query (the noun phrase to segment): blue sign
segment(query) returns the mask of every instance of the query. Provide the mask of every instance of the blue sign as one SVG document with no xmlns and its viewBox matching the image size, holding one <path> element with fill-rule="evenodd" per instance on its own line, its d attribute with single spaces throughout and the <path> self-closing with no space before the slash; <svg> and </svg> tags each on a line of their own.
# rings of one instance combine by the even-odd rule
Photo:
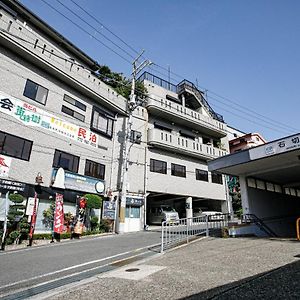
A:
<svg viewBox="0 0 300 300">
<path fill-rule="evenodd" d="M 114 220 L 115 218 L 115 213 L 116 207 L 115 202 L 109 201 L 103 201 L 103 211 L 102 218 L 105 219 Z"/>
<path fill-rule="evenodd" d="M 144 204 L 144 199 L 142 198 L 136 198 L 130 197 L 126 197 L 126 205 L 133 206 L 143 206 Z"/>
<path fill-rule="evenodd" d="M 65 171 L 65 188 L 67 189 L 85 192 L 90 193 L 98 193 L 100 194 L 104 192 L 105 188 L 105 182 L 106 181 L 95 178 L 87 176 L 80 175 L 76 173 L 68 172 L 70 171 Z M 54 181 L 57 171 L 57 169 L 53 169 L 52 176 Z"/>
</svg>

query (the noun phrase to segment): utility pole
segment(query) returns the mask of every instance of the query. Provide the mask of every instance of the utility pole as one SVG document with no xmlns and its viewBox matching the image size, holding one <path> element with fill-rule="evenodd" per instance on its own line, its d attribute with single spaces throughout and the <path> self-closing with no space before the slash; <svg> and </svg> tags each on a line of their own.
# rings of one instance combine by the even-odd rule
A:
<svg viewBox="0 0 300 300">
<path fill-rule="evenodd" d="M 128 166 L 129 148 L 130 150 L 129 144 L 132 125 L 132 121 L 133 113 L 137 105 L 136 100 L 135 88 L 136 82 L 136 77 L 139 72 L 143 69 L 152 63 L 148 60 L 143 61 L 141 64 L 137 65 L 139 58 L 144 54 L 144 49 L 141 54 L 134 60 L 132 64 L 133 66 L 132 79 L 131 92 L 129 100 L 127 110 L 129 115 L 127 120 L 126 118 L 125 134 L 123 146 L 122 172 L 121 196 L 120 197 L 121 199 L 119 207 L 119 214 L 117 230 L 118 233 L 125 233 L 125 223 L 126 201 L 127 196 L 128 176 Z"/>
</svg>

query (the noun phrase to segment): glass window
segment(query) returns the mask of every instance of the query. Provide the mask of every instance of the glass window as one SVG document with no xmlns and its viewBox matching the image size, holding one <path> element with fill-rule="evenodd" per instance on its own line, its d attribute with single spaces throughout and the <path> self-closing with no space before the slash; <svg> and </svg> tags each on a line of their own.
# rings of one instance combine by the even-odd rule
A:
<svg viewBox="0 0 300 300">
<path fill-rule="evenodd" d="M 113 124 L 114 120 L 112 116 L 110 116 L 103 111 L 102 111 L 99 109 L 94 107 L 93 111 L 91 128 L 96 131 L 102 134 L 112 137 L 113 131 Z"/>
<path fill-rule="evenodd" d="M 84 111 L 86 111 L 86 105 L 85 105 L 79 101 L 67 95 L 64 95 L 64 101 L 65 101 Z"/>
<path fill-rule="evenodd" d="M 181 177 L 186 177 L 186 167 L 181 165 L 175 164 L 172 163 L 171 166 L 171 175 Z"/>
<path fill-rule="evenodd" d="M 223 184 L 222 175 L 223 174 L 220 174 L 212 172 L 211 174 L 212 178 L 212 182 L 215 183 L 219 184 Z"/>
<path fill-rule="evenodd" d="M 130 206 L 126 206 L 126 210 L 125 217 L 128 218 L 140 218 L 140 207 Z"/>
<path fill-rule="evenodd" d="M 20 159 L 29 161 L 33 142 L 7 133 L 1 132 L 0 133 L 0 154 L 2 154 Z"/>
<path fill-rule="evenodd" d="M 158 160 L 150 159 L 150 172 L 155 172 L 165 174 L 167 174 L 167 162 L 162 161 Z"/>
<path fill-rule="evenodd" d="M 79 161 L 79 157 L 74 155 L 57 150 L 55 150 L 54 158 L 53 163 L 53 167 L 57 168 L 61 167 L 65 170 L 66 170 L 77 173 L 78 171 Z"/>
<path fill-rule="evenodd" d="M 207 181 L 208 183 L 208 171 L 197 169 L 196 170 L 196 180 Z"/>
<path fill-rule="evenodd" d="M 83 122 L 84 122 L 85 118 L 85 116 L 67 107 L 63 105 L 62 106 L 62 112 L 63 112 Z"/>
<path fill-rule="evenodd" d="M 46 104 L 46 102 L 48 94 L 48 89 L 47 89 L 36 83 L 28 79 L 27 79 L 23 95 L 44 105 Z"/>
<path fill-rule="evenodd" d="M 85 175 L 97 178 L 102 179 L 104 180 L 105 176 L 105 165 L 99 163 L 93 162 L 95 161 L 86 160 L 85 171 Z"/>
</svg>

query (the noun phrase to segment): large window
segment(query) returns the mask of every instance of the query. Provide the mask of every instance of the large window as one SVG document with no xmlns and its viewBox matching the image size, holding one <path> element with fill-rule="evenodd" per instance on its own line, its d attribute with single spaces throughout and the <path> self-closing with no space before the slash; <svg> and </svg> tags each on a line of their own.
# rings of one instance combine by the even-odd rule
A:
<svg viewBox="0 0 300 300">
<path fill-rule="evenodd" d="M 197 169 L 196 170 L 196 180 L 205 181 L 209 182 L 208 181 L 208 171 Z"/>
<path fill-rule="evenodd" d="M 28 79 L 27 79 L 23 95 L 44 105 L 46 104 L 46 102 L 48 94 L 48 89 L 47 89 L 36 83 Z"/>
<path fill-rule="evenodd" d="M 0 154 L 2 154 L 20 159 L 29 161 L 33 142 L 13 135 L 6 133 L 0 131 Z"/>
<path fill-rule="evenodd" d="M 57 168 L 61 167 L 65 170 L 77 173 L 78 171 L 79 161 L 79 157 L 57 150 L 55 150 L 53 165 L 53 167 Z"/>
<path fill-rule="evenodd" d="M 150 159 L 150 171 L 153 172 L 165 174 L 167 174 L 167 162 L 158 160 Z"/>
<path fill-rule="evenodd" d="M 94 107 L 93 111 L 91 128 L 96 131 L 107 136 L 112 137 L 113 131 L 113 126 L 114 118 L 103 111 L 99 109 Z"/>
<path fill-rule="evenodd" d="M 211 174 L 212 178 L 212 182 L 215 183 L 219 184 L 223 184 L 222 175 L 223 174 L 220 174 L 212 172 Z"/>
<path fill-rule="evenodd" d="M 64 113 L 69 115 L 83 122 L 84 122 L 85 118 L 85 116 L 75 111 L 74 110 L 67 107 L 63 105 L 62 106 L 62 112 L 64 112 Z"/>
<path fill-rule="evenodd" d="M 171 175 L 181 177 L 186 177 L 186 167 L 181 165 L 175 164 L 172 163 L 171 166 Z"/>
<path fill-rule="evenodd" d="M 97 178 L 102 179 L 104 180 L 105 176 L 105 165 L 99 163 L 93 162 L 95 161 L 86 160 L 85 171 L 85 175 Z"/>
</svg>

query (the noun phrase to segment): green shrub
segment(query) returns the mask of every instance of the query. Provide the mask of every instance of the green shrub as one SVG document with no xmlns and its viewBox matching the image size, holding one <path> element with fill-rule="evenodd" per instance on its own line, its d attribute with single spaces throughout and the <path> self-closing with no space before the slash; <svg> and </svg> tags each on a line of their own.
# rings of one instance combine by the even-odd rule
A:
<svg viewBox="0 0 300 300">
<path fill-rule="evenodd" d="M 101 208 L 102 204 L 102 198 L 100 196 L 93 194 L 85 194 L 84 197 L 87 201 L 87 206 L 86 204 L 87 209 L 97 209 Z"/>
<path fill-rule="evenodd" d="M 92 231 L 96 230 L 98 226 L 98 222 L 99 220 L 97 216 L 93 216 L 92 218 L 91 216 L 91 222 L 90 220 L 91 224 L 91 227 Z"/>
<path fill-rule="evenodd" d="M 109 232 L 111 229 L 111 222 L 109 220 L 103 219 L 100 222 L 99 229 L 103 231 L 104 232 Z"/>
</svg>

